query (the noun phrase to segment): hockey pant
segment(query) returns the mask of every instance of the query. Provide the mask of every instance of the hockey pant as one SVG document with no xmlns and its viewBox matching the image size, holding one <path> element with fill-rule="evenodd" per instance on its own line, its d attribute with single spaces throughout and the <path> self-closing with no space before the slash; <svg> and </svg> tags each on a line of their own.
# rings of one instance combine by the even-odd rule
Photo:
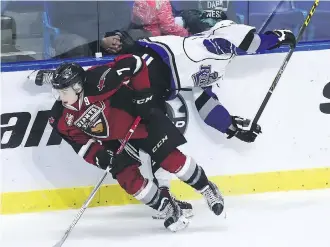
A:
<svg viewBox="0 0 330 247">
<path fill-rule="evenodd" d="M 125 148 L 126 154 L 133 158 L 137 158 L 138 150 L 141 149 L 150 155 L 151 159 L 155 161 L 161 167 L 168 172 L 173 174 L 184 182 L 190 185 L 196 190 L 200 190 L 208 184 L 208 180 L 203 170 L 192 158 L 185 155 L 176 148 L 187 141 L 179 131 L 161 111 L 157 111 L 153 114 L 153 118 L 147 126 L 149 136 L 145 139 L 137 139 L 129 141 Z M 142 202 L 157 210 L 159 207 L 161 197 L 159 188 L 153 181 L 152 179 L 146 179 L 141 173 L 139 167 L 141 163 L 137 160 L 137 162 L 128 166 L 123 165 L 122 169 L 118 169 L 114 175 L 120 185 L 126 192 Z"/>
</svg>

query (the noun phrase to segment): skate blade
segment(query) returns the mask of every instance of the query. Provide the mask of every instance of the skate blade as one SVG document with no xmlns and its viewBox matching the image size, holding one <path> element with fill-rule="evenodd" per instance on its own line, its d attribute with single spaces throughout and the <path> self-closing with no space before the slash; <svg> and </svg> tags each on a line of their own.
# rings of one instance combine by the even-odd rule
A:
<svg viewBox="0 0 330 247">
<path fill-rule="evenodd" d="M 176 232 L 184 229 L 189 226 L 190 221 L 186 218 L 183 216 L 181 216 L 178 220 L 178 221 L 170 225 L 168 228 L 171 232 Z"/>
</svg>

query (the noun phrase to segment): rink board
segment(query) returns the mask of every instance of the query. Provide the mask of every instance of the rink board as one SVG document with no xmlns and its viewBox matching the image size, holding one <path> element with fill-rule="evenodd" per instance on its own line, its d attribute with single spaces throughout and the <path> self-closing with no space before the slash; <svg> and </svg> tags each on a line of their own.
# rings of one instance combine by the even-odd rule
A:
<svg viewBox="0 0 330 247">
<path fill-rule="evenodd" d="M 320 111 L 321 104 L 330 102 L 330 96 L 323 95 L 323 90 L 330 81 L 329 64 L 330 50 L 296 52 L 293 56 L 260 120 L 263 132 L 257 139 L 255 143 L 247 144 L 234 139 L 228 140 L 220 133 L 205 125 L 196 112 L 189 92 L 181 93 L 188 110 L 188 116 L 176 111 L 178 119 L 185 118 L 186 130 L 184 134 L 189 142 L 181 147 L 182 151 L 194 157 L 197 162 L 203 166 L 206 172 L 219 186 L 225 195 L 234 195 L 278 191 L 329 188 L 330 181 L 330 113 Z M 1 115 L 1 164 L 0 168 L 1 214 L 9 214 L 73 208 L 79 208 L 104 172 L 88 164 L 76 155 L 66 143 L 60 141 L 51 134 L 51 129 L 47 122 L 47 113 L 51 108 L 53 100 L 49 87 L 37 87 L 25 79 L 31 71 L 2 72 Z M 215 90 L 221 101 L 232 114 L 253 119 L 285 55 L 283 53 L 238 57 L 231 63 L 225 80 Z M 91 206 L 112 205 L 120 205 L 138 202 L 125 194 L 109 175 Z M 197 199 L 199 195 L 182 183 L 174 180 L 170 189 L 182 199 Z M 180 108 L 180 102 L 174 102 L 173 109 Z M 25 104 L 18 103 L 18 99 Z"/>
<path fill-rule="evenodd" d="M 229 176 L 213 176 L 209 179 L 216 183 L 222 190 L 224 196 L 271 192 L 318 189 L 323 188 L 330 188 L 330 168 L 317 168 L 313 169 L 274 172 L 249 174 L 244 174 Z M 62 189 L 4 193 L 2 195 L 2 203 L 1 214 L 11 214 L 31 212 L 39 212 L 52 210 L 71 209 L 80 208 L 92 191 L 94 187 L 88 187 L 66 188 Z M 118 185 L 103 185 L 90 204 L 90 207 L 103 206 L 114 206 L 140 203 L 134 197 L 130 196 Z M 190 187 L 178 180 L 171 182 L 171 192 L 179 198 L 185 200 L 192 200 L 201 198 L 200 194 L 198 194 Z"/>
</svg>

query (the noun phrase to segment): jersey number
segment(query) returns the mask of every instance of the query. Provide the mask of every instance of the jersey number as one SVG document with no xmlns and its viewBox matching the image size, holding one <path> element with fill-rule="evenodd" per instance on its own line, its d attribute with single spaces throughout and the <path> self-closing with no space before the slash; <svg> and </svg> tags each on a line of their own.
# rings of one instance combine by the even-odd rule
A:
<svg viewBox="0 0 330 247">
<path fill-rule="evenodd" d="M 117 73 L 119 76 L 123 74 L 122 71 L 130 71 L 130 68 L 125 68 L 117 70 Z"/>
</svg>

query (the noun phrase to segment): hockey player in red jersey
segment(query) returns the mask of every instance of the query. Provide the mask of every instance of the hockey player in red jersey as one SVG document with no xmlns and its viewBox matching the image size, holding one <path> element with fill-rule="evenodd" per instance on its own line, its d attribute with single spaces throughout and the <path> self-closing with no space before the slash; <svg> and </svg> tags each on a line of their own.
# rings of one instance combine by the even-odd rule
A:
<svg viewBox="0 0 330 247">
<path fill-rule="evenodd" d="M 173 232 L 187 227 L 189 221 L 182 215 L 182 210 L 166 190 L 160 190 L 154 182 L 143 177 L 139 170 L 140 161 L 137 150 L 141 149 L 148 153 L 154 161 L 158 163 L 162 168 L 175 175 L 182 181 L 201 193 L 207 201 L 209 207 L 216 215 L 220 215 L 223 211 L 224 204 L 223 199 L 216 185 L 209 181 L 202 167 L 197 164 L 192 158 L 185 155 L 176 148 L 186 142 L 185 138 L 159 108 L 150 89 L 150 83 L 148 75 L 148 69 L 144 61 L 140 57 L 132 55 L 124 55 L 116 58 L 114 62 L 102 66 L 94 67 L 86 71 L 77 64 L 62 64 L 54 73 L 51 82 L 54 92 L 58 95 L 58 99 L 53 106 L 49 120 L 50 125 L 69 143 L 78 155 L 82 157 L 88 162 L 102 169 L 111 166 L 111 174 L 125 191 L 143 203 L 160 212 L 165 212 L 166 216 L 164 226 Z M 136 116 L 141 116 L 143 120 L 135 131 L 125 149 L 119 156 L 114 154 Z"/>
</svg>

